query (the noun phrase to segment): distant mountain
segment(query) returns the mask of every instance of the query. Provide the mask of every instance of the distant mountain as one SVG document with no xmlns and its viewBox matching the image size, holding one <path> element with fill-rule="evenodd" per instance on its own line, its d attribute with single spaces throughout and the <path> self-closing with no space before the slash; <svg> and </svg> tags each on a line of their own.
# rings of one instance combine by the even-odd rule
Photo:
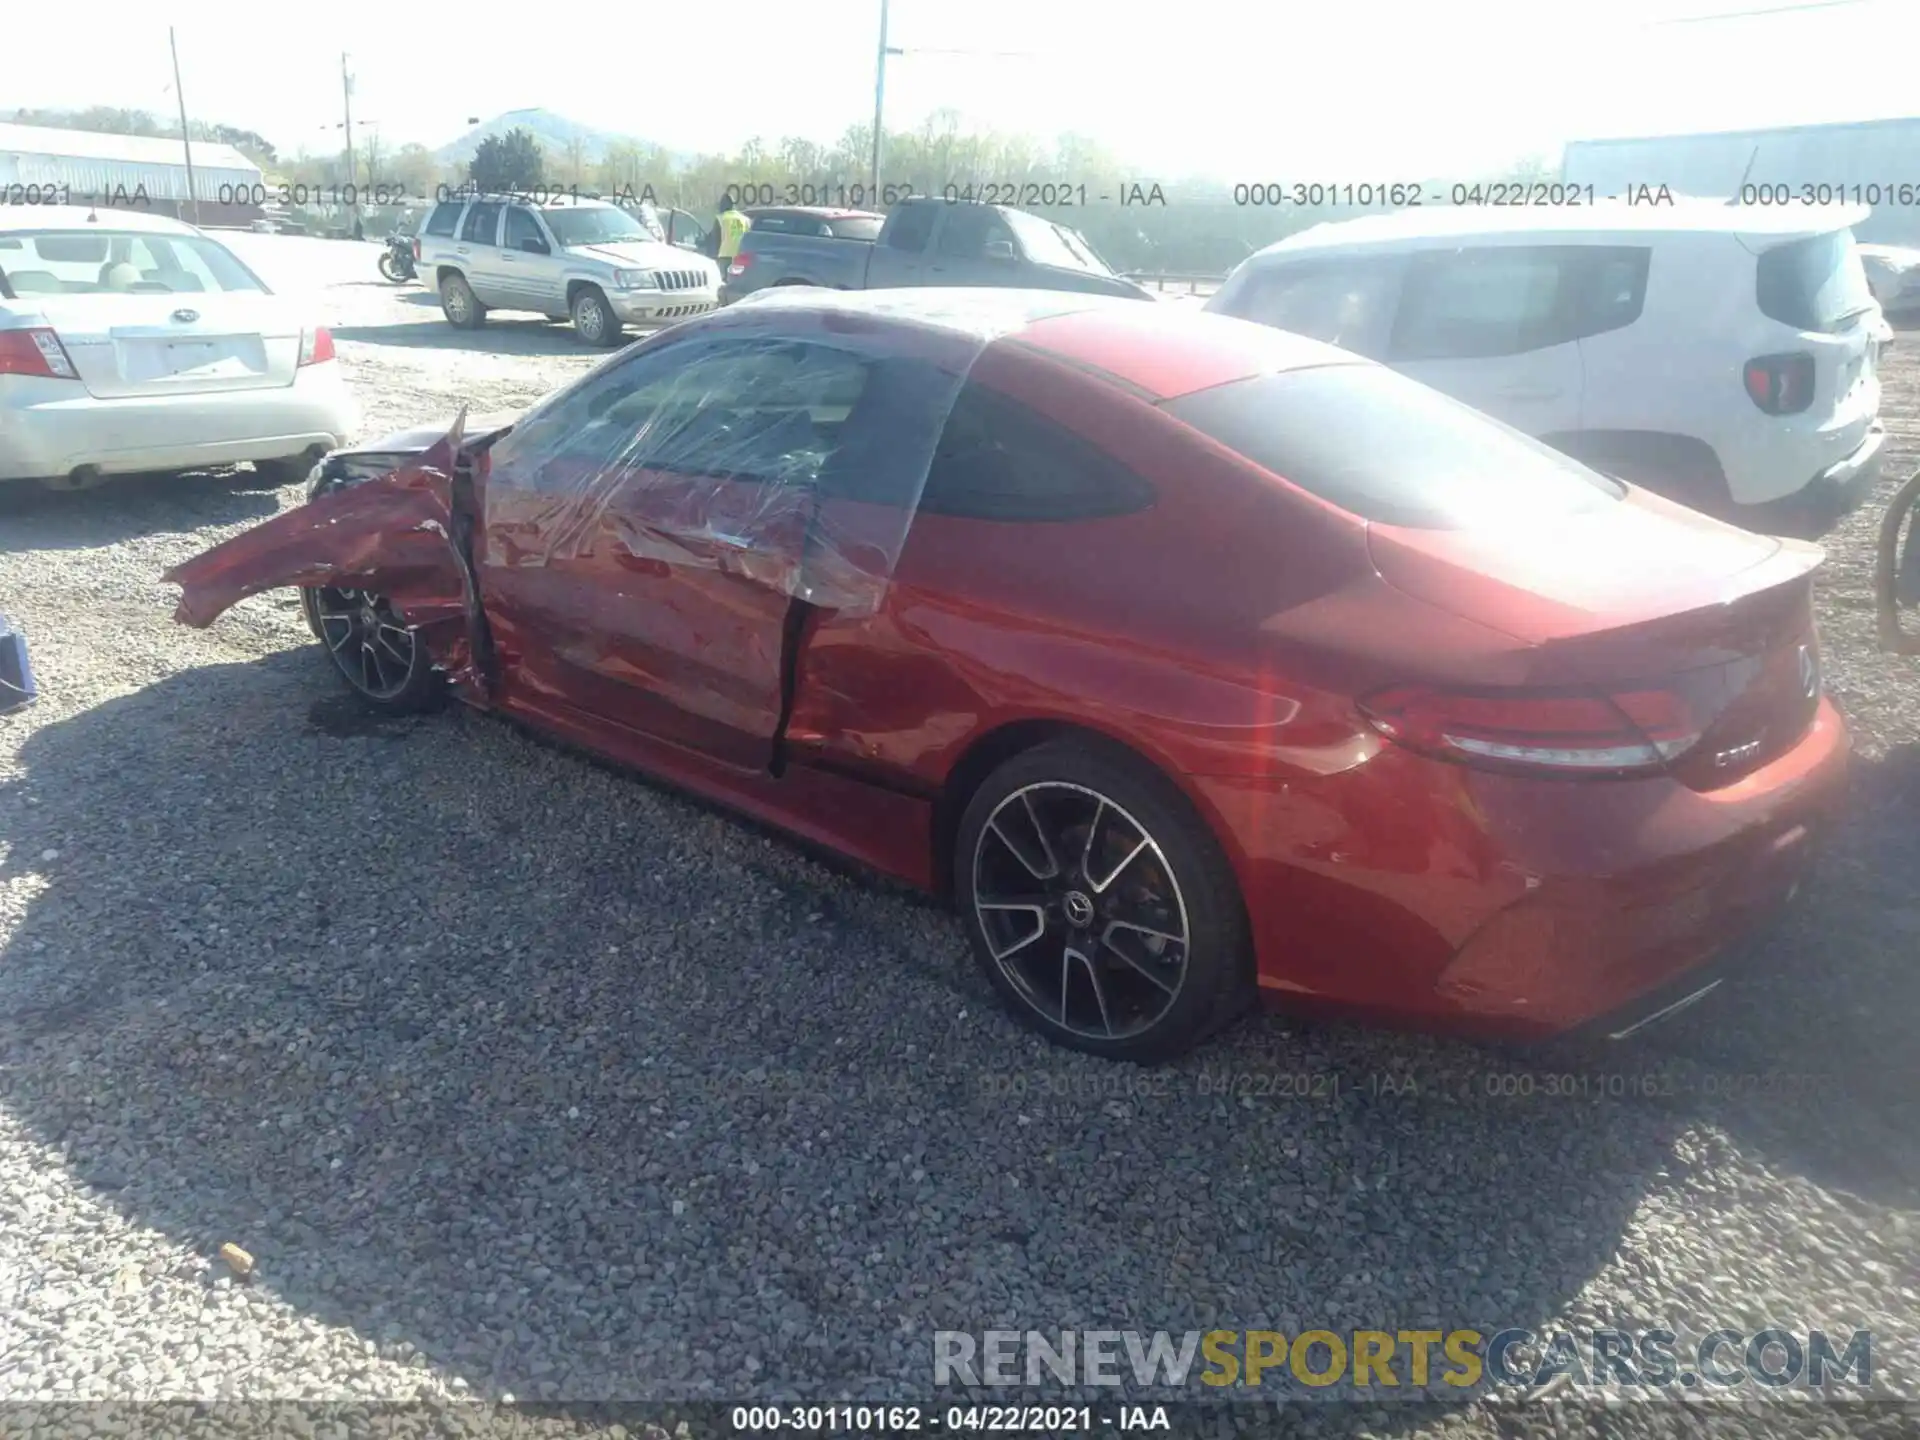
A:
<svg viewBox="0 0 1920 1440">
<path fill-rule="evenodd" d="M 577 122 L 542 107 L 508 111 L 480 124 L 432 153 L 444 164 L 464 164 L 472 158 L 480 143 L 490 136 L 502 136 L 518 127 L 530 133 L 550 162 L 565 159 L 573 142 L 580 143 L 586 162 L 595 163 L 604 158 L 610 146 L 627 143 L 645 146 L 653 143 L 637 137 L 604 130 Z M 689 163 L 697 157 L 669 151 L 669 161 L 676 166 Z"/>
</svg>

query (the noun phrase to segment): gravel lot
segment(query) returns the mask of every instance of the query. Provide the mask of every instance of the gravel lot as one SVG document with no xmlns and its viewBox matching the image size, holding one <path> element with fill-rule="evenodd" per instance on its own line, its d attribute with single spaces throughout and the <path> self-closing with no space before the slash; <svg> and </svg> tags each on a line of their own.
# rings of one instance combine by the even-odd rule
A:
<svg viewBox="0 0 1920 1440">
<path fill-rule="evenodd" d="M 991 1326 L 1305 1329 L 1591 1324 L 1874 1329 L 1880 1385 L 1913 1396 L 1919 1307 L 1920 667 L 1875 653 L 1868 590 L 1876 504 L 1834 533 L 1820 604 L 1832 685 L 1857 735 L 1856 811 L 1794 909 L 1755 947 L 1749 983 L 1609 1066 L 1671 1075 L 1669 1098 L 1580 1100 L 1489 1095 L 1522 1062 L 1443 1042 L 1262 1019 L 1244 1026 L 1157 1079 L 1051 1050 L 1002 1017 L 943 912 L 823 866 L 785 843 L 469 713 L 375 726 L 341 695 L 286 593 L 254 598 L 203 634 L 173 625 L 160 571 L 299 498 L 227 479 L 184 477 L 0 500 L 0 604 L 30 637 L 43 700 L 0 724 L 0 1399 L 514 1397 L 537 1399 L 929 1397 L 932 1330 Z M 498 321 L 475 339 L 375 276 L 377 247 L 243 236 L 270 277 L 313 287 L 367 411 L 367 430 L 528 402 L 594 363 L 563 326 Z M 1550 1434 L 1574 1411 L 1496 1406 L 1458 1411 L 1316 1405 L 1313 1428 L 1340 1434 Z M 1911 1411 L 1771 1408 L 1726 1433 L 1910 1433 Z M 1920 335 L 1892 358 L 1887 406 L 1899 476 L 1920 465 Z M 1321 1099 L 1221 1098 L 1204 1082 L 1223 1074 L 1320 1076 Z M 1701 1406 L 1647 1403 L 1610 1414 L 1608 1433 L 1702 1433 Z M 250 1282 L 216 1258 L 231 1241 L 258 1259 Z"/>
</svg>

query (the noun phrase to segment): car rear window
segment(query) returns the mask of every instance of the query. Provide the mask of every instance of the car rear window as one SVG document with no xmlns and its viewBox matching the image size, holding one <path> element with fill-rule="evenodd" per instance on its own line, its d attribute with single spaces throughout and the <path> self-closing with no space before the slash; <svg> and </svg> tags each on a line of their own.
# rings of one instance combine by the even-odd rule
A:
<svg viewBox="0 0 1920 1440">
<path fill-rule="evenodd" d="M 265 285 L 225 247 L 210 238 L 198 235 L 111 231 L 91 227 L 85 230 L 13 232 L 0 239 L 0 278 L 17 298 L 35 294 L 86 295 L 121 293 L 180 294 L 265 291 Z"/>
<path fill-rule="evenodd" d="M 827 223 L 832 235 L 838 238 L 847 238 L 876 242 L 884 224 L 884 218 L 877 216 L 832 218 Z"/>
<path fill-rule="evenodd" d="M 1242 379 L 1162 403 L 1165 411 L 1289 482 L 1366 520 L 1420 528 L 1460 529 L 1520 514 L 1565 514 L 1597 509 L 1623 497 L 1626 489 L 1540 442 L 1383 366 L 1354 364 L 1319 366 Z"/>
<path fill-rule="evenodd" d="M 1874 301 L 1852 231 L 1844 230 L 1779 245 L 1760 254 L 1757 269 L 1757 304 L 1769 318 L 1802 330 L 1829 332 L 1839 329 L 1871 307 Z"/>
<path fill-rule="evenodd" d="M 423 234 L 439 237 L 453 237 L 464 202 L 441 202 L 431 213 L 423 230 Z"/>
</svg>

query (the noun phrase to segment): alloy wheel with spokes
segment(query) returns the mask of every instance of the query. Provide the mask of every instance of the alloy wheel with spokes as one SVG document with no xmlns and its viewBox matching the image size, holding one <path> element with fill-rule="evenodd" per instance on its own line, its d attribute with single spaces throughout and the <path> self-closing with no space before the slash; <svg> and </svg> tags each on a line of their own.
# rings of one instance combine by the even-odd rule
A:
<svg viewBox="0 0 1920 1440">
<path fill-rule="evenodd" d="M 310 592 L 314 624 L 337 669 L 353 688 L 372 701 L 391 706 L 411 699 L 423 688 L 423 675 L 430 675 L 430 667 L 413 630 L 407 626 L 385 598 L 367 591 L 322 587 Z"/>
<path fill-rule="evenodd" d="M 1114 1042 L 1144 1033 L 1163 1019 L 1181 994 L 1193 937 L 1188 909 L 1168 856 L 1144 824 L 1117 801 L 1085 785 L 1044 780 L 1023 786 L 999 801 L 977 836 L 973 860 L 973 901 L 981 934 L 1008 984 L 1029 1006 L 1070 1035 Z"/>
</svg>

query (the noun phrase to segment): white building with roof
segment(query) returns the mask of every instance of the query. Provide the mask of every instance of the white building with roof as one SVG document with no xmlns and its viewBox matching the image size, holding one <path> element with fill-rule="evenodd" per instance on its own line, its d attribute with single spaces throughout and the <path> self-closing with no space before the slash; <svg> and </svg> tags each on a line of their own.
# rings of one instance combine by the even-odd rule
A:
<svg viewBox="0 0 1920 1440">
<path fill-rule="evenodd" d="M 8 203 L 114 204 L 193 219 L 190 199 L 197 197 L 202 223 L 244 223 L 257 216 L 266 192 L 262 170 L 231 145 L 194 140 L 191 149 L 193 184 L 189 192 L 186 157 L 181 140 L 0 123 L 0 199 Z"/>
</svg>

